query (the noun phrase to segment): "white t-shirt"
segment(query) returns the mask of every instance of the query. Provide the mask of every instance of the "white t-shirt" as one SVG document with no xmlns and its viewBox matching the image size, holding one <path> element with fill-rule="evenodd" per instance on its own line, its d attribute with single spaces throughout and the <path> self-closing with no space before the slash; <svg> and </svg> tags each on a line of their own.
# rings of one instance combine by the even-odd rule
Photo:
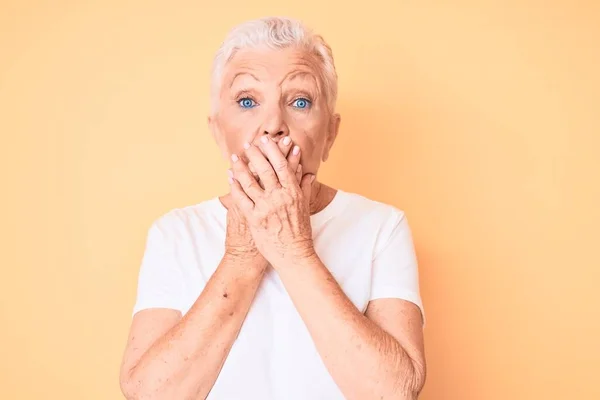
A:
<svg viewBox="0 0 600 400">
<path fill-rule="evenodd" d="M 276 272 L 270 267 L 265 274 L 240 332 L 208 397 L 213 400 L 236 400 L 240 399 L 281 400 L 332 400 L 344 398 L 322 361 L 308 332 Z M 370 300 L 381 298 L 399 298 L 415 303 L 423 311 L 419 289 L 417 262 L 409 226 L 403 212 L 391 206 L 354 194 L 338 190 L 332 202 L 324 209 L 310 218 L 316 252 L 356 307 L 364 313 Z M 226 228 L 226 209 L 217 197 L 195 205 L 172 210 L 156 220 L 149 230 L 146 247 L 139 275 L 137 299 L 133 312 L 149 308 L 170 308 L 179 310 L 184 314 L 191 308 L 223 257 Z"/>
</svg>

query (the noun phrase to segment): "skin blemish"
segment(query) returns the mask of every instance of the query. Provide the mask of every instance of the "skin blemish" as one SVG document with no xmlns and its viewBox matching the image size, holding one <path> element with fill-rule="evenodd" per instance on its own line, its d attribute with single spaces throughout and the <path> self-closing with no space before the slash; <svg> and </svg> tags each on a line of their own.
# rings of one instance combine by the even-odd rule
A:
<svg viewBox="0 0 600 400">
<path fill-rule="evenodd" d="M 223 296 L 224 298 L 228 298 L 228 294 L 226 293 L 224 293 Z"/>
<path fill-rule="evenodd" d="M 303 173 L 312 173 L 317 171 L 324 155 L 328 152 L 333 140 L 328 140 L 331 133 L 329 129 L 331 115 L 324 92 L 319 59 L 313 54 L 297 47 L 276 50 L 262 49 L 248 49 L 238 52 L 227 64 L 224 71 L 224 76 L 218 99 L 218 112 L 209 118 L 209 123 L 223 155 L 244 154 L 242 150 L 244 142 L 253 143 L 265 132 L 284 132 L 302 151 Z M 252 106 L 243 107 L 239 100 L 243 100 Z M 307 106 L 298 107 L 299 103 Z"/>
</svg>

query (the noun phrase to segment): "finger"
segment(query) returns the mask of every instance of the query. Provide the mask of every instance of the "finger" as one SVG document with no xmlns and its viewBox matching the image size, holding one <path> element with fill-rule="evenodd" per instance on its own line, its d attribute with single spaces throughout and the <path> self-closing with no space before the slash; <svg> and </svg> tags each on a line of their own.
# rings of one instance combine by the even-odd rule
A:
<svg viewBox="0 0 600 400">
<path fill-rule="evenodd" d="M 294 182 L 294 178 L 295 171 L 290 171 L 288 162 L 281 152 L 278 148 L 276 143 L 264 135 L 261 139 L 260 144 L 262 151 L 266 154 L 268 161 L 272 166 L 272 168 L 275 172 L 279 182 L 284 187 L 288 186 Z"/>
<path fill-rule="evenodd" d="M 264 189 L 264 186 L 263 186 L 259 176 L 252 164 L 253 163 L 248 163 L 248 167 L 251 173 L 257 182 L 258 182 L 262 189 Z"/>
<path fill-rule="evenodd" d="M 259 177 L 262 184 L 265 189 L 271 189 L 280 186 L 277 176 L 269 160 L 263 155 L 258 147 L 246 143 L 244 143 L 245 153 Z M 281 152 L 276 148 L 276 150 L 282 158 Z M 276 147 L 275 142 L 270 141 L 272 145 Z"/>
<path fill-rule="evenodd" d="M 277 142 L 279 148 L 284 156 L 284 157 L 288 157 L 291 153 L 292 145 L 292 141 L 289 136 L 287 136 Z M 258 182 L 260 186 L 264 189 L 264 185 L 262 183 L 251 162 L 248 165 L 250 170 L 255 178 Z M 294 171 L 296 164 L 291 165 L 291 170 Z"/>
<path fill-rule="evenodd" d="M 304 198 L 307 203 L 311 202 L 310 201 L 311 192 L 312 188 L 312 183 L 313 183 L 315 179 L 315 175 L 313 174 L 306 174 L 306 175 L 302 177 L 301 183 L 300 186 L 303 193 Z"/>
<path fill-rule="evenodd" d="M 295 145 L 291 151 L 290 152 L 287 158 L 290 170 L 290 171 L 295 172 L 296 172 L 299 165 L 300 165 L 301 155 L 301 151 L 299 146 Z M 300 183 L 300 179 L 296 182 Z"/>
<path fill-rule="evenodd" d="M 300 148 L 297 146 L 293 146 L 293 142 L 289 136 L 287 136 L 277 142 L 278 146 L 282 152 L 283 156 L 287 158 L 290 171 L 296 172 L 297 183 L 299 184 L 301 180 L 302 175 L 298 175 L 298 169 L 300 165 Z"/>
<path fill-rule="evenodd" d="M 256 180 L 252 175 L 249 170 L 247 164 L 236 155 L 233 153 L 232 158 L 232 166 L 233 178 L 239 182 L 241 186 L 244 191 L 252 201 L 256 202 L 262 195 L 263 191 Z"/>
<path fill-rule="evenodd" d="M 229 174 L 229 183 L 230 185 L 232 198 L 236 206 L 246 215 L 253 210 L 254 206 L 254 202 L 250 199 L 243 189 L 240 184 L 237 180 L 233 178 L 231 170 L 228 170 Z"/>
<path fill-rule="evenodd" d="M 293 144 L 291 139 L 288 135 L 281 140 L 280 139 L 277 143 L 284 157 L 288 157 L 289 154 Z"/>
<path fill-rule="evenodd" d="M 298 165 L 296 172 L 296 178 L 299 185 L 300 185 L 302 178 L 302 164 Z"/>
</svg>

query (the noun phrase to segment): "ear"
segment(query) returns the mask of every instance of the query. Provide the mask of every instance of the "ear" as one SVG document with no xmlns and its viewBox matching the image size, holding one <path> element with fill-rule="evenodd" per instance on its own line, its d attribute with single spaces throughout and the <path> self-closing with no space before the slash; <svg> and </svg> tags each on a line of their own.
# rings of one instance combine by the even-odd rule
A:
<svg viewBox="0 0 600 400">
<path fill-rule="evenodd" d="M 329 158 L 329 154 L 332 147 L 336 139 L 338 134 L 341 121 L 341 115 L 336 113 L 332 115 L 329 124 L 327 136 L 322 157 L 322 161 L 325 162 Z"/>
<path fill-rule="evenodd" d="M 208 116 L 207 120 L 207 124 L 213 138 L 218 147 L 221 152 L 223 158 L 227 160 L 229 156 L 227 153 L 225 142 L 219 125 L 217 113 L 212 115 Z"/>
</svg>

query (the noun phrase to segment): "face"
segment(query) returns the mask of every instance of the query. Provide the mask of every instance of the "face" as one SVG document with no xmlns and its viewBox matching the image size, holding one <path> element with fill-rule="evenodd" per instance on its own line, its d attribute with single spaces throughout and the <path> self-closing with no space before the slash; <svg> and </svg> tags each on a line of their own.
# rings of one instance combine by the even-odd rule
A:
<svg viewBox="0 0 600 400">
<path fill-rule="evenodd" d="M 304 173 L 316 173 L 321 162 L 326 160 L 337 134 L 340 119 L 338 115 L 329 112 L 321 78 L 319 64 L 316 57 L 304 51 L 290 48 L 281 50 L 261 49 L 245 49 L 238 52 L 226 65 L 218 101 L 217 113 L 209 118 L 210 128 L 224 156 L 228 158 L 232 153 L 242 155 L 244 142 L 256 143 L 264 134 L 277 142 L 287 136 L 301 148 L 301 162 Z"/>
</svg>

